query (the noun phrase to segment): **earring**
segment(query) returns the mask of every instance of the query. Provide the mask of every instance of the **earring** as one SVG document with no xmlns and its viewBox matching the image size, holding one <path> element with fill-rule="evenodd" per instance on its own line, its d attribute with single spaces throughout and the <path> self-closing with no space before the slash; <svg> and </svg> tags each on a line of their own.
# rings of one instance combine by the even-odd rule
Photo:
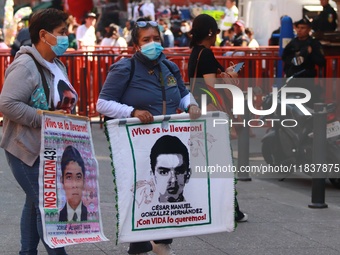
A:
<svg viewBox="0 0 340 255">
<path fill-rule="evenodd" d="M 210 38 L 212 36 L 212 32 L 211 31 L 208 35 Z"/>
</svg>

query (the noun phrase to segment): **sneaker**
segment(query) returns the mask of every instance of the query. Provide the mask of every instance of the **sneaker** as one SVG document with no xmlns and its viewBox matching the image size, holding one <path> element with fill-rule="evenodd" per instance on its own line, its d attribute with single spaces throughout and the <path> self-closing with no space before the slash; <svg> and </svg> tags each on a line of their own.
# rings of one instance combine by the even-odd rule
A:
<svg viewBox="0 0 340 255">
<path fill-rule="evenodd" d="M 147 251 L 146 253 L 142 253 L 134 254 L 135 255 L 149 255 L 149 253 Z"/>
<path fill-rule="evenodd" d="M 175 252 L 174 252 L 169 244 L 163 244 L 161 243 L 157 244 L 152 241 L 151 242 L 153 248 L 152 251 L 158 255 L 176 255 Z"/>
<path fill-rule="evenodd" d="M 236 220 L 238 222 L 247 222 L 248 218 L 248 215 L 246 213 L 242 213 L 244 214 L 243 218 Z"/>
</svg>

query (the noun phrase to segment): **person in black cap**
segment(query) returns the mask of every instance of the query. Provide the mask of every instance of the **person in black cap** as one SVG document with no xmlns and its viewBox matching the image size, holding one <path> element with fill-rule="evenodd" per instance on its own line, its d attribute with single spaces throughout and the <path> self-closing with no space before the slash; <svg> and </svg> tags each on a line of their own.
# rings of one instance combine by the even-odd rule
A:
<svg viewBox="0 0 340 255">
<path fill-rule="evenodd" d="M 240 46 L 247 47 L 250 41 L 249 37 L 246 35 L 245 30 L 245 26 L 243 21 L 241 20 L 237 20 L 233 25 L 233 26 L 235 32 L 235 36 L 232 42 L 232 45 L 235 46 Z"/>
<path fill-rule="evenodd" d="M 312 29 L 316 32 L 332 32 L 336 30 L 337 26 L 337 14 L 334 9 L 333 9 L 329 3 L 329 0 L 320 0 L 320 4 L 323 6 L 323 10 L 312 22 Z"/>
<path fill-rule="evenodd" d="M 303 70 L 306 70 L 298 76 L 301 78 L 314 78 L 317 75 L 315 67 L 317 65 L 321 67 L 325 66 L 325 58 L 323 52 L 322 47 L 319 41 L 310 36 L 311 28 L 311 23 L 308 19 L 304 18 L 294 23 L 295 29 L 297 34 L 295 38 L 290 41 L 284 49 L 282 56 L 282 59 L 284 63 L 284 71 L 287 78 Z M 296 79 L 292 85 L 294 87 L 302 87 L 307 89 L 312 93 L 312 98 L 309 103 L 311 104 L 320 100 L 318 97 L 320 94 L 319 88 L 316 88 L 314 84 L 308 79 L 308 81 L 305 79 Z"/>
<path fill-rule="evenodd" d="M 76 33 L 76 37 L 78 44 L 78 49 L 90 50 L 94 49 L 94 46 L 96 43 L 95 27 L 96 21 L 96 14 L 92 12 L 88 12 L 85 16 L 85 23 L 78 27 Z"/>
</svg>

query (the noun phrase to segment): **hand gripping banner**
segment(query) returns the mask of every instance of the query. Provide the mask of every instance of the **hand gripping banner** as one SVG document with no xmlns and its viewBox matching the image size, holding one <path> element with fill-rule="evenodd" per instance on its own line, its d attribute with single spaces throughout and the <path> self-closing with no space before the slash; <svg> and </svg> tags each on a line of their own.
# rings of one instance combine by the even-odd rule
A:
<svg viewBox="0 0 340 255">
<path fill-rule="evenodd" d="M 137 118 L 132 118 L 121 120 L 111 120 L 106 123 L 107 132 L 112 154 L 114 182 L 116 186 L 117 212 L 118 223 L 117 234 L 118 242 L 134 242 L 206 234 L 234 230 L 234 178 L 228 125 L 214 125 L 214 120 L 220 118 L 228 119 L 227 115 L 221 112 L 214 112 L 195 120 L 190 120 L 188 114 L 179 114 L 167 116 L 156 116 L 152 124 L 141 124 Z"/>
<path fill-rule="evenodd" d="M 43 112 L 42 123 L 42 133 L 40 159 L 40 170 L 39 181 L 40 189 L 39 200 L 42 219 L 45 242 L 52 248 L 61 247 L 74 244 L 98 242 L 107 240 L 103 233 L 100 209 L 100 205 L 98 179 L 98 164 L 95 156 L 91 132 L 90 123 L 87 118 L 68 115 L 63 115 L 50 112 Z"/>
</svg>

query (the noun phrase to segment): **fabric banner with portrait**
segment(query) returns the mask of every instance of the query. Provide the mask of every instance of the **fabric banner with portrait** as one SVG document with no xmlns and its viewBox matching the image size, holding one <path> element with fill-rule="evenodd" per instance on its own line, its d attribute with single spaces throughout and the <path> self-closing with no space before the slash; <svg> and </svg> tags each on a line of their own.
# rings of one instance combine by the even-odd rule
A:
<svg viewBox="0 0 340 255">
<path fill-rule="evenodd" d="M 107 238 L 104 236 L 101 217 L 98 178 L 98 163 L 95 157 L 91 132 L 90 122 L 87 118 L 69 115 L 60 114 L 49 112 L 43 112 L 42 123 L 42 133 L 40 157 L 39 194 L 39 204 L 42 217 L 42 221 L 45 241 L 51 248 L 56 248 L 74 244 L 107 241 Z"/>
<path fill-rule="evenodd" d="M 230 232 L 234 230 L 234 175 L 228 125 L 215 125 L 216 120 L 221 123 L 228 119 L 227 114 L 220 112 L 214 112 L 195 120 L 190 120 L 188 114 L 178 114 L 154 117 L 154 122 L 149 124 L 143 124 L 136 118 L 116 120 L 111 120 L 106 123 L 106 129 L 112 155 L 114 181 L 116 187 L 118 215 L 117 239 L 119 243 L 145 241 L 223 232 Z"/>
</svg>

